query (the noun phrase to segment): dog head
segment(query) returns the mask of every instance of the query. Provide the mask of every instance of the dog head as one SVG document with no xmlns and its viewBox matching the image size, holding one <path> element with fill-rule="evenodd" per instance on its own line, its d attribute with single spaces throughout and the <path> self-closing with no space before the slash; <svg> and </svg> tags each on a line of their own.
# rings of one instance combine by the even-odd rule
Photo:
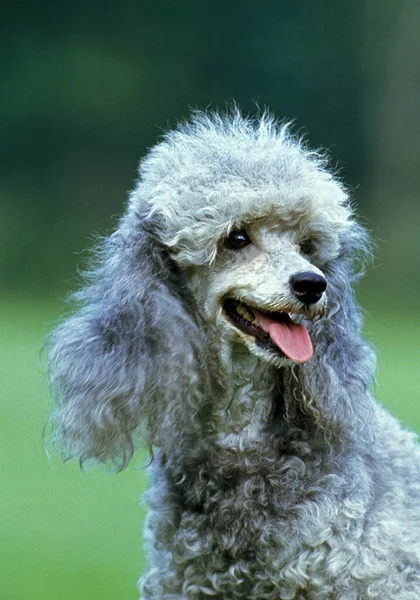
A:
<svg viewBox="0 0 420 600">
<path fill-rule="evenodd" d="M 214 324 L 221 343 L 246 345 L 251 352 L 277 366 L 307 362 L 312 357 L 313 347 L 306 323 L 322 317 L 327 309 L 328 283 L 325 270 L 342 252 L 341 240 L 352 234 L 353 217 L 345 191 L 327 170 L 323 156 L 306 149 L 288 133 L 287 126 L 277 127 L 272 118 L 265 117 L 256 124 L 238 117 L 226 120 L 201 116 L 194 123 L 168 135 L 141 166 L 141 186 L 132 194 L 130 208 L 134 211 L 146 208 L 151 216 L 160 221 L 160 237 L 174 263 L 186 274 L 188 286 L 205 321 Z"/>
<path fill-rule="evenodd" d="M 80 308 L 53 332 L 50 342 L 50 383 L 58 404 L 53 415 L 54 431 L 66 454 L 106 461 L 115 456 L 123 467 L 133 454 L 133 432 L 141 429 L 148 445 L 168 445 L 182 432 L 199 436 L 214 397 L 223 392 L 219 348 L 243 348 L 284 371 L 286 401 L 299 402 L 324 427 L 326 422 L 367 422 L 366 412 L 357 408 L 353 398 L 364 398 L 372 372 L 372 355 L 360 337 L 360 316 L 354 305 L 351 283 L 355 276 L 353 255 L 366 252 L 366 233 L 355 221 L 344 189 L 326 169 L 325 158 L 308 150 L 268 116 L 252 122 L 236 114 L 228 117 L 198 115 L 191 122 L 166 135 L 140 165 L 140 178 L 116 231 L 99 246 L 85 285 L 74 297 Z"/>
</svg>

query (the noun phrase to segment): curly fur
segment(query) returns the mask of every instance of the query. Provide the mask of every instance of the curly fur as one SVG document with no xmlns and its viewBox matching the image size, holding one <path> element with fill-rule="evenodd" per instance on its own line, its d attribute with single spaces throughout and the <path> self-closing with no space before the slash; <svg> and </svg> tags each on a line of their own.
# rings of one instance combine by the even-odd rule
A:
<svg viewBox="0 0 420 600">
<path fill-rule="evenodd" d="M 144 600 L 238 600 L 417 600 L 420 596 L 420 454 L 414 435 L 403 430 L 397 421 L 372 399 L 370 389 L 375 367 L 374 350 L 361 338 L 361 318 L 350 287 L 370 246 L 365 230 L 356 223 L 345 189 L 329 171 L 324 156 L 307 148 L 267 114 L 253 121 L 236 113 L 225 116 L 196 113 L 191 122 L 166 135 L 141 163 L 140 178 L 116 231 L 101 244 L 84 288 L 74 296 L 80 308 L 51 334 L 50 378 L 57 405 L 53 418 L 56 439 L 67 456 L 115 462 L 121 469 L 130 461 L 139 434 L 154 452 L 146 531 L 149 565 L 140 585 Z M 303 316 L 315 350 L 312 359 L 303 365 L 267 352 L 226 322 L 221 306 L 226 293 L 271 311 L 290 306 Z M 320 317 L 299 305 L 290 293 L 289 276 L 306 269 L 324 275 L 329 285 L 317 308 Z M 245 227 L 256 242 L 241 250 L 226 249 L 224 241 L 232 230 Z M 314 246 L 310 257 L 301 253 L 298 243 L 309 236 Z"/>
</svg>

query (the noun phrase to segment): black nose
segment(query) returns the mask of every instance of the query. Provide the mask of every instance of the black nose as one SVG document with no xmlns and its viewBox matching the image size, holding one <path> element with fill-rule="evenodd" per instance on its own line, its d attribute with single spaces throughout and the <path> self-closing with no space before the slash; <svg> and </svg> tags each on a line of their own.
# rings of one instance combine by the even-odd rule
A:
<svg viewBox="0 0 420 600">
<path fill-rule="evenodd" d="M 308 271 L 306 272 L 301 272 L 294 275 L 290 278 L 290 284 L 294 293 L 301 302 L 308 305 L 318 302 L 321 298 L 327 286 L 327 280 L 322 276 L 313 272 Z"/>
</svg>

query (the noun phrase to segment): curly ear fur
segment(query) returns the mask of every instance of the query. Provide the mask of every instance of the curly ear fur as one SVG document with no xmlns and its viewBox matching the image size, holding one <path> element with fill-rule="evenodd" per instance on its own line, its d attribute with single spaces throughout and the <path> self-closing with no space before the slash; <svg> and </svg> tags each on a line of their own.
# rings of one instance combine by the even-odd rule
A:
<svg viewBox="0 0 420 600">
<path fill-rule="evenodd" d="M 355 430 L 359 431 L 357 438 L 369 442 L 372 438 L 374 427 L 373 411 L 374 402 L 369 392 L 373 380 L 376 364 L 375 352 L 371 345 L 363 339 L 361 334 L 362 320 L 361 312 L 356 303 L 351 285 L 362 275 L 365 260 L 370 256 L 370 242 L 366 230 L 355 222 L 341 239 L 341 251 L 338 257 L 322 267 L 328 281 L 328 300 L 326 317 L 313 325 L 311 335 L 315 348 L 314 356 L 308 364 L 300 367 L 296 365 L 287 376 L 286 388 L 289 406 L 293 405 L 292 412 L 297 406 L 305 413 L 313 416 L 317 425 L 323 429 L 328 440 L 340 443 L 351 437 Z M 364 432 L 364 438 L 360 435 L 360 431 Z"/>
<path fill-rule="evenodd" d="M 89 284 L 73 296 L 81 308 L 50 335 L 49 378 L 58 405 L 52 417 L 55 437 L 67 457 L 80 456 L 81 461 L 91 458 L 104 462 L 112 458 L 123 468 L 133 455 L 133 432 L 143 421 L 145 442 L 150 445 L 165 442 L 174 436 L 173 425 L 178 423 L 180 428 L 192 430 L 202 391 L 208 384 L 205 364 L 209 364 L 196 311 L 185 293 L 182 278 L 159 241 L 157 222 L 131 211 L 123 218 L 117 231 L 102 243 L 96 254 L 97 264 L 88 274 Z M 184 394 L 182 401 L 177 396 Z M 170 413 L 170 420 L 164 417 Z"/>
</svg>

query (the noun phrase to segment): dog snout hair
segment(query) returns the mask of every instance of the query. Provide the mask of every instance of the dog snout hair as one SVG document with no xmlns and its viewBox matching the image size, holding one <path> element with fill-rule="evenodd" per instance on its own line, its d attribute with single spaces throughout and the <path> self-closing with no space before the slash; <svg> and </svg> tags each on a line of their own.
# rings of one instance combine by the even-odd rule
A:
<svg viewBox="0 0 420 600">
<path fill-rule="evenodd" d="M 295 296 L 302 302 L 307 305 L 314 304 L 320 300 L 327 287 L 327 281 L 323 276 L 311 271 L 307 271 L 303 272 L 300 272 L 294 275 L 290 279 L 290 285 Z"/>
</svg>

